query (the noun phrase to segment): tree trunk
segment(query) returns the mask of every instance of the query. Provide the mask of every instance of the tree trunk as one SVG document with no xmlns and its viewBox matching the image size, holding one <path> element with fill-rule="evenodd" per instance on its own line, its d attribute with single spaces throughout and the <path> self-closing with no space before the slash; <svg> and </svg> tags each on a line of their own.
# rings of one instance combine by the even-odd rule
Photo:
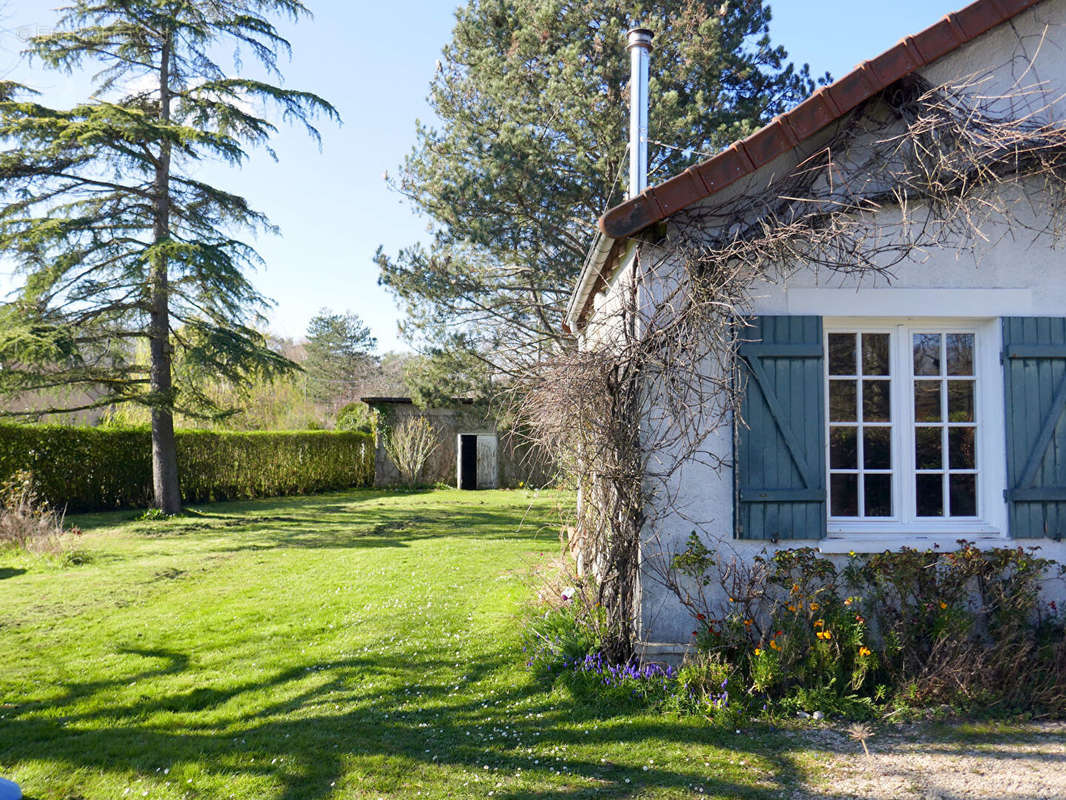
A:
<svg viewBox="0 0 1066 800">
<path fill-rule="evenodd" d="M 150 389 L 153 399 L 151 416 L 153 485 L 155 506 L 169 515 L 181 512 L 181 500 L 173 419 L 172 349 L 169 332 L 168 258 L 157 250 L 150 263 Z M 161 145 L 153 183 L 153 243 L 158 246 L 169 238 L 170 218 L 169 182 L 171 163 L 171 145 L 164 140 Z M 159 76 L 160 121 L 169 123 L 171 96 L 169 87 L 170 77 L 171 41 L 169 32 L 162 46 Z"/>
</svg>

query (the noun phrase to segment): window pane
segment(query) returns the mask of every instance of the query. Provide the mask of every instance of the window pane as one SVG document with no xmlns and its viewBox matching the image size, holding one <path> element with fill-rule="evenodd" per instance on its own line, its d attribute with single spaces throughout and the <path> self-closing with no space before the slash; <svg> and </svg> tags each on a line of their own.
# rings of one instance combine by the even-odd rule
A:
<svg viewBox="0 0 1066 800">
<path fill-rule="evenodd" d="M 940 348 L 941 334 L 914 334 L 913 339 L 914 363 L 914 375 L 940 375 Z"/>
<path fill-rule="evenodd" d="M 869 469 L 891 469 L 891 427 L 876 427 L 874 428 L 864 428 L 863 434 L 864 440 L 864 468 Z"/>
<path fill-rule="evenodd" d="M 864 375 L 890 375 L 889 360 L 889 334 L 862 334 L 862 370 Z"/>
<path fill-rule="evenodd" d="M 958 427 L 949 429 L 948 435 L 949 449 L 949 469 L 974 469 L 976 465 L 975 454 L 975 427 Z"/>
<path fill-rule="evenodd" d="M 948 382 L 948 420 L 952 422 L 968 422 L 974 420 L 974 398 L 973 393 L 974 381 L 952 380 Z"/>
<path fill-rule="evenodd" d="M 937 422 L 941 420 L 941 383 L 937 381 L 915 381 L 914 387 L 915 401 L 915 422 Z"/>
<path fill-rule="evenodd" d="M 863 385 L 863 415 L 864 421 L 875 422 L 885 422 L 890 421 L 890 382 L 886 380 L 864 380 Z"/>
<path fill-rule="evenodd" d="M 886 474 L 866 474 L 864 478 L 864 495 L 865 507 L 864 512 L 866 517 L 883 517 L 892 516 L 891 497 L 891 476 Z"/>
<path fill-rule="evenodd" d="M 950 515 L 954 517 L 961 516 L 976 516 L 976 476 L 972 474 L 954 474 L 949 476 Z"/>
<path fill-rule="evenodd" d="M 917 515 L 922 517 L 943 516 L 943 479 L 942 475 L 920 475 L 916 475 L 916 497 Z"/>
<path fill-rule="evenodd" d="M 832 474 L 830 479 L 831 511 L 831 516 L 858 516 L 857 492 L 858 476 L 854 474 Z"/>
<path fill-rule="evenodd" d="M 942 469 L 942 454 L 941 427 L 923 428 L 915 428 L 915 461 L 917 469 Z"/>
<path fill-rule="evenodd" d="M 830 421 L 857 421 L 856 382 L 851 380 L 831 380 L 829 389 L 830 401 Z"/>
<path fill-rule="evenodd" d="M 857 428 L 833 426 L 830 430 L 830 469 L 857 469 Z"/>
<path fill-rule="evenodd" d="M 856 345 L 856 335 L 845 333 L 832 333 L 828 335 L 829 349 L 829 375 L 852 375 L 857 374 Z"/>
<path fill-rule="evenodd" d="M 973 375 L 974 338 L 973 334 L 948 334 L 946 338 L 947 371 L 948 375 Z"/>
</svg>

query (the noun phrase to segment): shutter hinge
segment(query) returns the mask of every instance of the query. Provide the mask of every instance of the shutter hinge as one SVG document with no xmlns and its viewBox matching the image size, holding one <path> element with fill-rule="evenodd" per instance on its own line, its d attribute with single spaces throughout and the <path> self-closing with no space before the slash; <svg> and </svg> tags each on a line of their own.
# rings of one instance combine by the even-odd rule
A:
<svg viewBox="0 0 1066 800">
<path fill-rule="evenodd" d="M 1009 491 L 1008 489 L 1003 489 L 1003 493 L 1002 491 L 1004 501 L 1008 501 L 1010 500 Z"/>
</svg>

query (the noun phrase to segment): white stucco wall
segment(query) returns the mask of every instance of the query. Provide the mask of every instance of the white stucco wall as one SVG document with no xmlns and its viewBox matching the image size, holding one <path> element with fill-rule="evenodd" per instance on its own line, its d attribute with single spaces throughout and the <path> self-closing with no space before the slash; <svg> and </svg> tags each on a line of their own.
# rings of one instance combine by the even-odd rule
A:
<svg viewBox="0 0 1066 800">
<path fill-rule="evenodd" d="M 843 275 L 797 265 L 785 276 L 753 285 L 751 314 L 802 314 L 829 317 L 888 317 L 901 320 L 943 318 L 990 321 L 1002 316 L 1066 316 L 1066 242 L 1017 231 L 989 222 L 983 229 L 990 241 L 977 243 L 971 250 L 935 249 L 897 265 L 884 276 Z M 1066 121 L 1066 103 L 1054 101 L 1066 92 L 1066 0 L 1047 1 L 992 31 L 923 71 L 933 85 L 971 83 L 985 96 L 1000 96 L 1026 88 L 1024 102 L 1033 110 Z M 730 466 L 711 466 L 715 456 L 730 462 L 734 448 L 731 424 L 709 432 L 703 444 L 710 457 L 691 460 L 661 485 L 651 480 L 653 525 L 645 532 L 644 558 L 653 561 L 659 552 L 678 552 L 693 529 L 714 541 L 722 556 L 748 559 L 775 544 L 733 540 L 733 475 Z M 672 594 L 654 576 L 655 569 L 645 569 L 641 579 L 642 639 L 654 642 L 687 642 L 693 624 Z M 589 328 L 598 340 L 607 339 L 633 275 L 631 249 L 606 293 L 597 298 Z M 818 148 L 814 140 L 727 190 L 730 195 L 763 187 Z M 1066 544 L 1045 540 L 1026 540 L 1020 543 L 1040 545 L 1042 556 L 1066 561 Z M 839 553 L 841 544 L 832 540 L 791 541 L 778 547 L 814 546 Z M 641 288 L 644 309 L 649 309 L 664 289 L 656 283 Z M 1048 585 L 1049 595 L 1066 600 L 1066 586 L 1058 582 Z M 671 282 L 677 271 L 661 267 L 653 281 Z M 888 229 L 900 218 L 897 209 L 881 212 Z M 1002 539 L 986 538 L 986 545 L 1011 544 L 1004 530 Z M 1031 221 L 1039 226 L 1041 214 L 1035 213 Z M 721 204 L 725 191 L 711 200 Z"/>
</svg>

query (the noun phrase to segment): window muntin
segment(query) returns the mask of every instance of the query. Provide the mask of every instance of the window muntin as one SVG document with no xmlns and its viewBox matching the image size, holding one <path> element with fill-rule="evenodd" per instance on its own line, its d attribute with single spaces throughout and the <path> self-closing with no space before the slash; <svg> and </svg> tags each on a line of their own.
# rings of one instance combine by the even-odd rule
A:
<svg viewBox="0 0 1066 800">
<path fill-rule="evenodd" d="M 912 332 L 913 367 L 915 490 L 915 516 L 920 517 L 976 517 L 978 468 L 976 447 L 977 435 L 975 352 L 974 333 Z"/>
<path fill-rule="evenodd" d="M 830 478 L 830 515 L 836 517 L 883 518 L 893 516 L 892 465 L 892 431 L 890 334 L 876 332 L 828 333 L 829 460 Z"/>
<path fill-rule="evenodd" d="M 981 426 L 978 414 L 979 393 L 986 390 L 979 376 L 982 360 L 977 328 L 933 325 L 910 326 L 883 321 L 879 326 L 841 323 L 826 325 L 827 456 L 829 516 L 835 530 L 876 531 L 931 530 L 978 522 L 981 511 Z"/>
</svg>

